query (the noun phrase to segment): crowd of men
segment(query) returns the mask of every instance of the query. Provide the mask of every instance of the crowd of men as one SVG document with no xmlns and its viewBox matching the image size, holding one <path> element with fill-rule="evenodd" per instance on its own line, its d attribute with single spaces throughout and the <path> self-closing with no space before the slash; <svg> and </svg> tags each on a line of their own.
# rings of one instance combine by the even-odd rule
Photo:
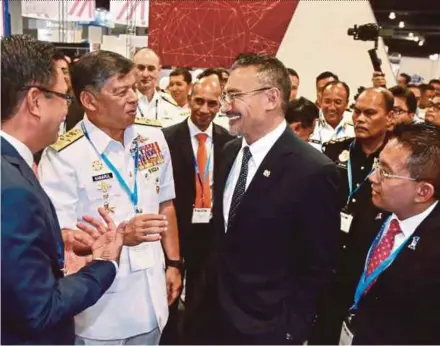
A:
<svg viewBox="0 0 440 346">
<path fill-rule="evenodd" d="M 316 78 L 316 102 L 298 96 L 300 75 L 273 57 L 249 53 L 239 55 L 230 69 L 207 69 L 194 77 L 187 68 L 175 68 L 163 90 L 159 88 L 160 58 L 151 48 L 140 49 L 131 60 L 111 51 L 87 53 L 72 63 L 51 44 L 20 35 L 1 39 L 2 263 L 2 304 L 1 341 L 5 344 L 149 345 L 170 344 L 440 344 L 440 247 L 440 85 L 440 80 L 413 86 L 408 75 L 400 73 L 397 86 L 386 86 L 383 74 L 373 73 L 372 85 L 359 91 L 351 105 L 351 88 L 334 73 L 325 71 Z"/>
</svg>

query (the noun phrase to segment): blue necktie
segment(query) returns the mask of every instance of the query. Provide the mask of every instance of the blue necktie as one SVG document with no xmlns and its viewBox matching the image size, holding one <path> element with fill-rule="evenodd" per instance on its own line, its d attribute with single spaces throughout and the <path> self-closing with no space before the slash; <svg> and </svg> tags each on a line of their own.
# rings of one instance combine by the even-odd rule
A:
<svg viewBox="0 0 440 346">
<path fill-rule="evenodd" d="M 243 148 L 243 155 L 241 169 L 239 175 L 233 194 L 229 213 L 228 224 L 228 229 L 231 225 L 246 189 L 246 183 L 248 172 L 248 163 L 252 156 L 252 155 L 248 146 Z"/>
</svg>

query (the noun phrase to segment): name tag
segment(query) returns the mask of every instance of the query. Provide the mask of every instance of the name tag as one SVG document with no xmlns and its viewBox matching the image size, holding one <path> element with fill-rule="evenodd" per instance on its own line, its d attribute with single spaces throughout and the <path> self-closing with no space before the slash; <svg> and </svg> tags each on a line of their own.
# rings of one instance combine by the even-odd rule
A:
<svg viewBox="0 0 440 346">
<path fill-rule="evenodd" d="M 350 230 L 350 228 L 353 218 L 353 216 L 349 214 L 342 212 L 340 213 L 341 219 L 341 231 L 348 234 Z"/>
<path fill-rule="evenodd" d="M 154 265 L 154 255 L 153 251 L 154 251 L 152 244 L 147 243 L 143 243 L 136 246 L 130 247 L 128 249 L 130 268 L 132 272 L 148 269 Z"/>
<path fill-rule="evenodd" d="M 209 208 L 194 208 L 193 210 L 192 223 L 194 224 L 198 224 L 205 223 L 205 224 L 210 222 L 211 213 L 211 209 Z"/>
<path fill-rule="evenodd" d="M 100 181 L 113 178 L 113 173 L 109 172 L 110 173 L 100 174 L 102 175 L 93 176 L 92 179 L 94 182 Z"/>
<path fill-rule="evenodd" d="M 342 325 L 341 333 L 339 343 L 339 345 L 344 346 L 352 345 L 354 335 L 353 334 L 349 329 L 345 321 L 344 321 Z"/>
</svg>

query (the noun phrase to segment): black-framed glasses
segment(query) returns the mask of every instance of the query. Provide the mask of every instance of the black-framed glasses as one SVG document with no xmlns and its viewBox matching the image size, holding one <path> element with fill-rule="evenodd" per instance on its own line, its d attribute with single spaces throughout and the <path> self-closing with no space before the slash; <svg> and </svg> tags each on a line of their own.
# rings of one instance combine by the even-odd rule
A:
<svg viewBox="0 0 440 346">
<path fill-rule="evenodd" d="M 63 99 L 66 100 L 68 106 L 72 103 L 73 99 L 74 98 L 70 95 L 47 89 L 47 88 L 42 87 L 37 85 L 29 85 L 25 87 L 24 86 L 23 90 L 28 90 L 31 88 L 35 88 L 41 91 L 41 92 L 54 95 Z"/>
<path fill-rule="evenodd" d="M 263 88 L 254 89 L 249 91 L 239 92 L 226 92 L 221 95 L 219 99 L 220 103 L 224 104 L 227 103 L 231 103 L 238 97 L 247 95 L 253 93 L 269 90 L 273 88 L 274 87 L 261 87 Z"/>
</svg>

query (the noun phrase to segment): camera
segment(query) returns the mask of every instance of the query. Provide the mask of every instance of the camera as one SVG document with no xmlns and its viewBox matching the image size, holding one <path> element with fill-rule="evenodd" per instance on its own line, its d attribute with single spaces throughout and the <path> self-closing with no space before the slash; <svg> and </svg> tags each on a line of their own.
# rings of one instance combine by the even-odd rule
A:
<svg viewBox="0 0 440 346">
<path fill-rule="evenodd" d="M 371 23 L 367 24 L 361 25 L 356 25 L 355 24 L 353 28 L 349 28 L 347 32 L 349 36 L 353 36 L 354 40 L 371 41 L 377 41 L 379 37 L 380 33 L 380 28 L 377 24 Z"/>
</svg>

